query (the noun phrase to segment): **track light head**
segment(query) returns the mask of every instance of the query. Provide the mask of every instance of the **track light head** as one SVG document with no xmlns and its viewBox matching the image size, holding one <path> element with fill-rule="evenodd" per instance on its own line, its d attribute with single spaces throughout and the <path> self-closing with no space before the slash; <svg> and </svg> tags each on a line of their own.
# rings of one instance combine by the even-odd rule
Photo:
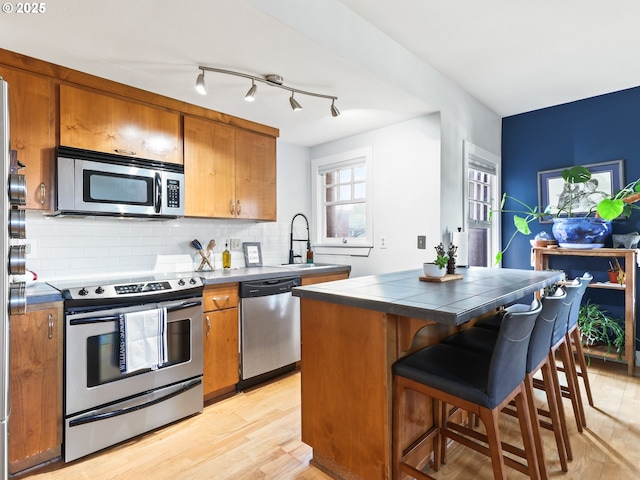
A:
<svg viewBox="0 0 640 480">
<path fill-rule="evenodd" d="M 332 99 L 331 108 L 330 106 L 332 116 L 334 117 L 338 117 L 340 115 L 340 111 L 338 109 L 335 105 L 335 99 Z"/>
<path fill-rule="evenodd" d="M 195 88 L 196 88 L 196 91 L 202 95 L 206 95 L 207 93 L 205 84 L 204 71 L 203 69 L 199 75 L 198 75 Z"/>
<path fill-rule="evenodd" d="M 257 90 L 257 86 L 255 85 L 255 81 L 252 80 L 252 86 L 249 90 L 245 96 L 245 100 L 249 102 L 253 102 L 255 99 L 255 94 Z"/>
<path fill-rule="evenodd" d="M 290 98 L 290 102 L 291 106 L 294 111 L 302 110 L 303 107 L 296 101 L 294 97 L 294 93 L 292 91 L 292 94 Z"/>
</svg>

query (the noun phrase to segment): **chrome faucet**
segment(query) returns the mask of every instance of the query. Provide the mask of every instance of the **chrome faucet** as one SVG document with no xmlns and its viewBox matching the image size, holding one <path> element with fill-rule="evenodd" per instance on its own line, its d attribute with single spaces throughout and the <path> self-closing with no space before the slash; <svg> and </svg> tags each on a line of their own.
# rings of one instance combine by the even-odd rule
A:
<svg viewBox="0 0 640 480">
<path fill-rule="evenodd" d="M 297 213 L 292 219 L 291 223 L 290 234 L 289 264 L 293 264 L 296 257 L 301 259 L 301 255 L 294 255 L 293 242 L 306 242 L 307 246 L 307 251 L 311 250 L 310 240 L 309 227 L 309 223 L 307 217 L 301 213 Z M 303 217 L 306 223 L 307 235 L 307 239 L 293 239 L 293 227 L 295 219 L 299 216 Z"/>
</svg>

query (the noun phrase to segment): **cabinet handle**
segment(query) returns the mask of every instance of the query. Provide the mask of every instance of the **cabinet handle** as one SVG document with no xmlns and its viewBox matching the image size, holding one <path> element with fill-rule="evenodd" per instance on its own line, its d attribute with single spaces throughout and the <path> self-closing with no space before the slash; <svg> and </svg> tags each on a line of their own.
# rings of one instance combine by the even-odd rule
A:
<svg viewBox="0 0 640 480">
<path fill-rule="evenodd" d="M 40 191 L 41 199 L 40 201 L 41 205 L 45 205 L 46 201 L 45 202 L 46 196 L 46 186 L 44 182 L 43 181 L 40 185 Z"/>
<path fill-rule="evenodd" d="M 48 339 L 52 339 L 53 337 L 53 331 L 54 325 L 53 316 L 54 315 L 50 314 L 48 316 Z"/>
<path fill-rule="evenodd" d="M 212 300 L 217 307 L 220 308 L 221 304 L 227 304 L 231 296 L 227 295 L 223 297 L 216 297 L 212 298 Z"/>
<path fill-rule="evenodd" d="M 237 214 L 240 215 L 241 213 L 241 203 L 238 199 L 237 204 Z"/>
<path fill-rule="evenodd" d="M 235 203 L 233 199 L 230 202 L 230 210 L 231 214 L 234 214 L 235 212 Z"/>
<path fill-rule="evenodd" d="M 206 336 L 209 336 L 211 327 L 210 319 L 209 316 L 206 316 L 206 323 L 207 325 Z"/>
<path fill-rule="evenodd" d="M 115 149 L 114 151 L 117 153 L 124 155 L 136 156 L 136 152 L 128 150 L 122 149 Z"/>
</svg>

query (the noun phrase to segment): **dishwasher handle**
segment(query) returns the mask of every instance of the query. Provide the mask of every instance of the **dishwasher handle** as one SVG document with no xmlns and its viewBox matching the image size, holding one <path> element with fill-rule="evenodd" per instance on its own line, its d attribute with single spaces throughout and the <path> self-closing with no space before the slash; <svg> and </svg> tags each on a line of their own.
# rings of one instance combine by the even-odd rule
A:
<svg viewBox="0 0 640 480">
<path fill-rule="evenodd" d="M 286 293 L 290 293 L 293 288 L 301 285 L 301 277 L 286 277 L 284 278 L 276 278 L 257 281 L 241 282 L 239 292 L 241 298 L 250 298 L 281 294 Z"/>
</svg>

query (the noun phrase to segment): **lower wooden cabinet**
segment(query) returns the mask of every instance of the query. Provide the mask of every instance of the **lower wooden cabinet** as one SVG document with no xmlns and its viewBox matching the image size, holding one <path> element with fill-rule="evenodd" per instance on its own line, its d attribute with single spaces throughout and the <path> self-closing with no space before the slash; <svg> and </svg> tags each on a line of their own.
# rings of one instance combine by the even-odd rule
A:
<svg viewBox="0 0 640 480">
<path fill-rule="evenodd" d="M 206 287 L 203 294 L 204 300 L 203 330 L 204 348 L 204 367 L 203 386 L 205 401 L 233 392 L 239 380 L 239 351 L 238 318 L 238 283 Z"/>
<path fill-rule="evenodd" d="M 10 317 L 10 394 L 11 410 L 9 420 L 9 469 L 12 474 L 45 462 L 61 455 L 63 422 L 62 413 L 62 340 L 63 336 L 62 323 L 62 303 L 36 305 L 37 310 L 29 311 L 24 315 Z"/>
</svg>

